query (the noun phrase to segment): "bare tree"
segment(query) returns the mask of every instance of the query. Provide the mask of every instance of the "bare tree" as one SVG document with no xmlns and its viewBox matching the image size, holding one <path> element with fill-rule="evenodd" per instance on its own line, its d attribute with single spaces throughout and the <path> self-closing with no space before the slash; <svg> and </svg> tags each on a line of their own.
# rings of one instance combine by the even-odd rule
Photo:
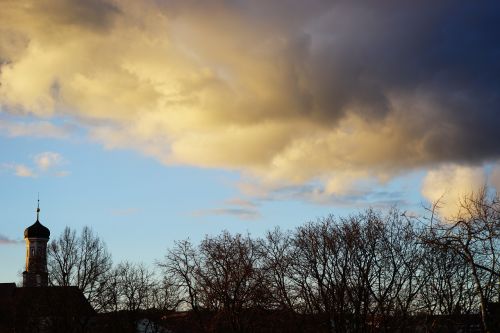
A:
<svg viewBox="0 0 500 333">
<path fill-rule="evenodd" d="M 498 196 L 492 193 L 485 187 L 477 193 L 472 193 L 464 197 L 461 201 L 460 210 L 454 218 L 444 219 L 440 218 L 438 214 L 433 214 L 430 226 L 425 241 L 438 249 L 451 252 L 460 257 L 468 264 L 470 277 L 474 282 L 479 303 L 483 327 L 486 332 L 492 332 L 491 315 L 488 311 L 488 302 L 492 301 L 497 291 L 495 287 L 500 277 L 500 263 L 499 259 L 500 247 L 500 202 Z M 439 213 L 438 202 L 434 206 L 433 213 Z"/>
<path fill-rule="evenodd" d="M 110 270 L 112 265 L 111 256 L 107 250 L 105 244 L 89 227 L 85 226 L 79 235 L 73 230 L 68 227 L 65 228 L 61 235 L 50 242 L 48 248 L 48 266 L 50 283 L 54 285 L 67 286 L 76 286 L 80 288 L 92 305 L 97 305 L 99 296 L 99 288 L 105 275 Z"/>
<path fill-rule="evenodd" d="M 69 286 L 75 284 L 76 273 L 77 267 L 79 247 L 79 241 L 76 236 L 76 232 L 68 227 L 66 227 L 60 236 L 49 243 L 48 248 L 48 266 L 50 281 L 52 284 L 62 286 Z"/>
<path fill-rule="evenodd" d="M 245 236 L 238 234 L 232 235 L 225 230 L 221 235 L 214 237 L 206 237 L 201 243 L 199 248 L 200 260 L 199 268 L 196 272 L 200 291 L 200 298 L 205 307 L 220 314 L 220 322 L 223 326 L 230 325 L 226 329 L 236 332 L 244 331 L 251 322 L 243 320 L 244 310 L 251 309 L 264 303 L 267 296 L 267 291 L 263 283 L 264 275 L 259 264 L 260 255 L 259 246 L 249 235 Z"/>
<path fill-rule="evenodd" d="M 345 279 L 349 265 L 345 250 L 341 245 L 335 220 L 333 216 L 329 216 L 315 223 L 311 222 L 297 229 L 294 238 L 294 245 L 296 249 L 296 261 L 294 265 L 294 280 L 300 291 L 301 296 L 304 301 L 305 311 L 309 313 L 322 315 L 326 329 L 331 332 L 346 331 L 345 304 Z"/>
<path fill-rule="evenodd" d="M 295 272 L 292 284 L 300 290 L 300 301 L 296 304 L 302 304 L 307 312 L 320 314 L 325 320 L 325 327 L 332 332 L 364 332 L 376 321 L 387 330 L 395 325 L 404 328 L 406 320 L 415 310 L 420 293 L 427 280 L 422 273 L 424 262 L 424 252 L 418 237 L 419 232 L 410 221 L 403 217 L 399 211 L 392 209 L 386 216 L 371 210 L 346 218 L 336 219 L 330 216 L 298 228 L 294 236 L 294 251 L 292 266 Z M 393 321 L 395 317 L 399 318 L 398 322 Z"/>
<path fill-rule="evenodd" d="M 262 252 L 261 257 L 264 271 L 266 275 L 266 281 L 270 290 L 270 301 L 273 303 L 267 305 L 272 309 L 283 309 L 293 311 L 298 305 L 298 292 L 293 288 L 292 277 L 293 274 L 292 267 L 294 259 L 294 251 L 292 235 L 290 232 L 283 232 L 280 228 L 275 228 L 274 230 L 267 232 L 265 238 L 260 241 L 260 248 Z"/>
<path fill-rule="evenodd" d="M 113 268 L 106 273 L 100 280 L 99 285 L 96 291 L 97 296 L 94 303 L 94 307 L 97 311 L 102 312 L 116 312 L 122 308 L 121 299 L 121 280 L 120 272 L 117 268 Z"/>
<path fill-rule="evenodd" d="M 169 250 L 162 261 L 157 262 L 157 264 L 163 271 L 164 278 L 172 283 L 174 288 L 177 288 L 179 297 L 179 305 L 186 305 L 194 311 L 198 311 L 199 307 L 199 303 L 197 279 L 196 273 L 198 269 L 198 264 L 199 260 L 198 255 L 193 246 L 189 240 L 184 240 L 182 241 L 176 241 L 174 247 Z"/>
<path fill-rule="evenodd" d="M 470 267 L 464 259 L 450 250 L 431 247 L 425 248 L 425 262 L 422 269 L 422 274 L 428 278 L 420 294 L 420 309 L 431 315 L 456 315 L 472 313 L 476 309 L 478 309 L 477 300 L 475 296 L 475 290 L 474 283 L 471 277 Z M 428 236 L 422 236 L 428 239 Z"/>
<path fill-rule="evenodd" d="M 117 273 L 121 308 L 130 312 L 136 312 L 142 309 L 148 309 L 154 305 L 152 294 L 154 289 L 155 282 L 153 278 L 153 272 L 147 269 L 144 264 L 134 264 L 127 261 L 121 263 L 115 268 Z"/>
<path fill-rule="evenodd" d="M 386 214 L 369 209 L 361 213 L 344 218 L 335 218 L 331 215 L 303 225 L 292 232 L 284 232 L 277 228 L 269 232 L 261 239 L 252 239 L 249 235 L 231 234 L 225 231 L 216 236 L 207 236 L 197 247 L 186 241 L 177 242 L 158 265 L 163 269 L 164 289 L 160 292 L 154 285 L 150 287 L 154 295 L 166 294 L 161 302 L 153 298 L 150 304 L 169 304 L 163 308 L 189 308 L 195 311 L 202 331 L 258 331 L 265 326 L 257 327 L 251 317 L 257 309 L 287 317 L 284 322 L 300 323 L 305 318 L 313 319 L 313 326 L 288 326 L 289 330 L 304 331 L 312 327 L 315 331 L 342 332 L 377 332 L 404 331 L 423 314 L 437 315 L 482 312 L 485 331 L 492 332 L 487 305 L 497 294 L 496 284 L 499 278 L 500 223 L 499 204 L 496 196 L 490 196 L 486 190 L 462 201 L 462 214 L 453 220 L 440 220 L 436 214 L 429 226 L 392 208 Z"/>
<path fill-rule="evenodd" d="M 180 292 L 175 283 L 170 277 L 166 276 L 162 276 L 159 280 L 157 279 L 151 289 L 151 294 L 149 304 L 154 308 L 160 311 L 172 311 L 177 309 L 181 302 L 180 300 L 181 298 Z"/>
<path fill-rule="evenodd" d="M 375 254 L 371 271 L 369 287 L 376 304 L 375 313 L 383 319 L 383 325 L 391 324 L 391 326 L 398 325 L 403 328 L 408 318 L 416 308 L 418 296 L 427 282 L 427 277 L 421 272 L 425 262 L 425 251 L 419 240 L 420 230 L 415 227 L 412 220 L 408 219 L 396 209 L 391 209 L 388 213 L 382 216 L 372 213 L 370 220 L 377 220 L 377 235 L 374 239 L 376 243 L 374 244 Z M 394 322 L 394 318 L 398 318 L 397 324 Z"/>
</svg>

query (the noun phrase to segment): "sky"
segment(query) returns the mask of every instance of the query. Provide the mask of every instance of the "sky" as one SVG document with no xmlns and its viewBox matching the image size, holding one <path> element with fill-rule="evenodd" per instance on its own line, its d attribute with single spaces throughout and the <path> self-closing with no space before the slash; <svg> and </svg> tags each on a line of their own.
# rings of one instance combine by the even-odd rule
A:
<svg viewBox="0 0 500 333">
<path fill-rule="evenodd" d="M 38 194 L 41 207 L 40 221 L 51 230 L 53 239 L 67 226 L 77 230 L 89 225 L 105 242 L 115 261 L 129 260 L 153 265 L 176 240 L 189 238 L 195 242 L 224 230 L 260 236 L 276 226 L 288 230 L 331 213 L 342 217 L 370 207 L 383 210 L 394 206 L 419 215 L 428 204 L 441 199 L 443 216 L 453 216 L 460 196 L 488 184 L 493 190 L 500 187 L 500 43 L 500 3 L 496 1 L 450 1 L 224 0 L 138 0 L 0 0 L 0 264 L 0 282 L 18 281 L 24 264 L 23 230 L 34 222 Z"/>
</svg>

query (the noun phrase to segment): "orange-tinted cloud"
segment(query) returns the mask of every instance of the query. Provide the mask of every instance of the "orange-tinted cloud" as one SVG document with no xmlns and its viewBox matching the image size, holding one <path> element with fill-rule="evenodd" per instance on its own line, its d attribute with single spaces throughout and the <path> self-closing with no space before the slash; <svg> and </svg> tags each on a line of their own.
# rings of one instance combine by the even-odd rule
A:
<svg viewBox="0 0 500 333">
<path fill-rule="evenodd" d="M 426 176 L 422 188 L 422 194 L 432 203 L 436 203 L 439 208 L 438 211 L 441 215 L 448 218 L 452 218 L 456 216 L 460 213 L 464 198 L 472 193 L 478 192 L 482 187 L 486 185 L 486 174 L 484 169 L 480 167 L 471 167 L 455 165 L 447 165 L 434 170 L 429 171 Z"/>
<path fill-rule="evenodd" d="M 63 114 L 87 128 L 90 136 L 107 147 L 135 149 L 169 164 L 180 164 L 241 170 L 267 184 L 301 184 L 314 180 L 323 182 L 327 193 L 347 193 L 357 180 L 370 178 L 382 182 L 406 170 L 442 163 L 480 162 L 500 156 L 498 122 L 498 69 L 495 30 L 498 25 L 496 4 L 490 2 L 466 7 L 447 1 L 431 6 L 422 2 L 373 4 L 354 1 L 288 1 L 282 4 L 266 1 L 231 2 L 213 1 L 112 1 L 41 0 L 37 1 L 3 1 L 0 16 L 0 101 L 2 112 L 34 115 L 46 120 Z"/>
</svg>

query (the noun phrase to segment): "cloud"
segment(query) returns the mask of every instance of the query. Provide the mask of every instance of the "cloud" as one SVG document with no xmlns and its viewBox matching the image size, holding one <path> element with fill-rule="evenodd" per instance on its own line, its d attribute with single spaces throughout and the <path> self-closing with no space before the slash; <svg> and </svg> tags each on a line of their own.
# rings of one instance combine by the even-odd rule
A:
<svg viewBox="0 0 500 333">
<path fill-rule="evenodd" d="M 389 208 L 402 205 L 406 207 L 412 204 L 405 199 L 405 184 L 400 179 L 396 179 L 394 184 L 386 182 L 382 183 L 379 181 L 363 181 L 359 180 L 346 182 L 347 185 L 343 186 L 341 191 L 331 189 L 330 184 L 323 182 L 310 183 L 299 185 L 292 185 L 284 186 L 280 184 L 272 184 L 259 182 L 257 179 L 246 179 L 236 184 L 237 189 L 244 195 L 252 199 L 247 201 L 254 205 L 261 202 L 284 201 L 293 201 L 306 202 L 318 205 L 355 208 L 366 208 L 367 206 L 375 208 Z"/>
<path fill-rule="evenodd" d="M 408 171 L 448 163 L 479 163 L 500 158 L 499 106 L 500 72 L 496 31 L 500 30 L 499 3 L 492 1 L 458 4 L 452 1 L 441 1 L 438 5 L 420 2 L 311 1 L 288 0 L 285 5 L 261 0 L 247 2 L 153 1 L 98 1 L 41 0 L 23 2 L 7 1 L 0 12 L 0 104 L 5 112 L 48 119 L 63 115 L 88 128 L 90 137 L 111 149 L 121 148 L 138 150 L 165 163 L 238 170 L 267 184 L 298 186 L 319 182 L 329 194 L 347 196 L 358 181 L 385 181 Z"/>
<path fill-rule="evenodd" d="M 19 165 L 14 165 L 15 175 L 21 177 L 36 177 L 35 173 L 28 167 L 22 164 L 17 164 Z"/>
<path fill-rule="evenodd" d="M 19 177 L 24 177 L 33 178 L 37 177 L 36 173 L 29 167 L 23 164 L 9 163 L 5 163 L 3 164 L 2 165 L 2 169 L 9 170 L 11 170 L 14 174 L 15 175 Z"/>
<path fill-rule="evenodd" d="M 432 203 L 438 203 L 440 215 L 450 218 L 456 216 L 460 211 L 460 204 L 464 197 L 481 189 L 486 183 L 486 175 L 485 170 L 481 167 L 475 167 L 456 165 L 446 165 L 434 170 L 429 171 L 425 177 L 422 188 L 422 195 Z"/>
<path fill-rule="evenodd" d="M 51 152 L 43 152 L 34 156 L 34 162 L 37 168 L 42 171 L 48 171 L 48 170 L 59 166 L 63 162 L 63 158 L 62 157 L 59 153 Z"/>
<path fill-rule="evenodd" d="M 14 240 L 9 238 L 4 235 L 0 234 L 0 245 L 17 244 L 24 242 L 21 240 Z"/>
<path fill-rule="evenodd" d="M 258 203 L 254 201 L 242 198 L 232 198 L 223 202 L 223 207 L 195 211 L 192 215 L 199 216 L 204 216 L 208 215 L 223 216 L 225 215 L 235 217 L 239 219 L 246 220 L 254 220 L 260 218 L 261 214 L 258 208 Z"/>
<path fill-rule="evenodd" d="M 19 177 L 30 177 L 35 178 L 41 175 L 46 175 L 48 174 L 59 177 L 63 177 L 67 176 L 71 173 L 66 170 L 62 170 L 59 168 L 67 162 L 60 153 L 52 152 L 46 151 L 48 152 L 42 152 L 37 154 L 32 158 L 33 166 L 27 166 L 26 164 L 14 163 L 4 163 L 2 166 L 4 169 L 13 170 L 14 174 Z"/>
<path fill-rule="evenodd" d="M 258 205 L 254 202 L 250 200 L 241 198 L 233 198 L 225 201 L 224 204 L 231 206 L 237 206 L 251 208 L 256 208 Z"/>
<path fill-rule="evenodd" d="M 17 122 L 11 121 L 4 119 L 0 119 L 0 132 L 10 137 L 14 137 L 27 136 L 39 138 L 52 138 L 61 139 L 68 138 L 73 131 L 71 127 L 67 126 L 56 126 L 50 122 L 46 121 L 28 122 L 23 122 L 21 121 Z"/>
<path fill-rule="evenodd" d="M 223 216 L 230 216 L 235 217 L 239 219 L 246 220 L 253 220 L 257 219 L 261 216 L 259 212 L 254 209 L 238 208 L 214 208 L 216 209 L 201 210 L 194 212 L 194 216 L 204 216 L 208 215 Z"/>
<path fill-rule="evenodd" d="M 498 163 L 493 166 L 490 177 L 490 182 L 492 186 L 496 189 L 499 194 L 500 194 L 500 163 Z"/>
</svg>

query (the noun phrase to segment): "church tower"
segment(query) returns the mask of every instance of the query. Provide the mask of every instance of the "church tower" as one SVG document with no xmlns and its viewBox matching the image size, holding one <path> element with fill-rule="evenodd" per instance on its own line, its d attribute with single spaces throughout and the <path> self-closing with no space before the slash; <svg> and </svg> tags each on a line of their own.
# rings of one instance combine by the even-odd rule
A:
<svg viewBox="0 0 500 333">
<path fill-rule="evenodd" d="M 23 287 L 46 287 L 48 284 L 47 257 L 47 243 L 49 239 L 50 233 L 49 229 L 42 225 L 39 221 L 39 214 L 40 212 L 39 203 L 38 199 L 37 216 L 36 223 L 25 229 L 24 236 L 26 243 L 26 269 L 23 273 Z"/>
</svg>

